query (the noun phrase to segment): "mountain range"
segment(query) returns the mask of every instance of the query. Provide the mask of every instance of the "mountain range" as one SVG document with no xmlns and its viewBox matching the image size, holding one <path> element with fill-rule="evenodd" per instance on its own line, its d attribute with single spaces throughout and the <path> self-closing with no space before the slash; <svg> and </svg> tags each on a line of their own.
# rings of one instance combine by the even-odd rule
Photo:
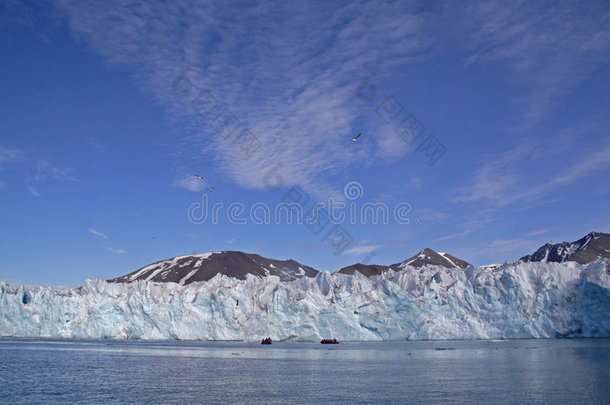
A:
<svg viewBox="0 0 610 405">
<path fill-rule="evenodd" d="M 221 274 L 243 280 L 250 274 L 257 276 L 278 276 L 281 281 L 290 281 L 303 277 L 315 277 L 320 271 L 292 260 L 278 260 L 266 258 L 256 254 L 233 251 L 222 251 L 193 255 L 181 256 L 156 262 L 126 275 L 109 280 L 116 283 L 127 283 L 139 280 L 158 282 L 171 282 L 185 285 L 201 281 L 208 281 L 216 275 Z M 564 242 L 556 244 L 546 244 L 530 255 L 524 256 L 520 260 L 524 262 L 559 262 L 574 261 L 581 264 L 588 263 L 598 258 L 610 258 L 610 234 L 596 232 L 592 232 L 574 242 Z M 382 274 L 390 269 L 398 271 L 408 266 L 419 268 L 429 265 L 438 265 L 450 269 L 454 268 L 465 269 L 471 264 L 448 253 L 437 252 L 429 248 L 426 248 L 411 257 L 401 262 L 390 265 L 365 264 L 357 263 L 337 270 L 339 274 L 353 275 L 356 271 L 367 277 Z"/>
</svg>

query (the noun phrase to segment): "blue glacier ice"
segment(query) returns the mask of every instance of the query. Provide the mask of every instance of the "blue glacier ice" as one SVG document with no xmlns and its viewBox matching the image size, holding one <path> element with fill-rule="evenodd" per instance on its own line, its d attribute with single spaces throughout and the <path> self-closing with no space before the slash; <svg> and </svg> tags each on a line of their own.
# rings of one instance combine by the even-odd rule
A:
<svg viewBox="0 0 610 405">
<path fill-rule="evenodd" d="M 0 336 L 111 339 L 179 339 L 259 341 L 261 337 L 271 336 L 275 340 L 316 341 L 323 337 L 335 337 L 340 340 L 366 341 L 418 339 L 492 339 L 513 338 L 610 337 L 610 260 L 604 259 L 584 265 L 574 263 L 508 262 L 496 268 L 471 266 L 464 270 L 432 266 L 417 268 L 407 266 L 368 279 L 357 272 L 352 276 L 322 272 L 314 278 L 304 278 L 282 283 L 277 276 L 257 277 L 250 275 L 244 281 L 219 275 L 208 281 L 186 285 L 138 281 L 131 283 L 109 283 L 101 279 L 87 280 L 81 288 L 27 287 L 0 282 Z"/>
</svg>

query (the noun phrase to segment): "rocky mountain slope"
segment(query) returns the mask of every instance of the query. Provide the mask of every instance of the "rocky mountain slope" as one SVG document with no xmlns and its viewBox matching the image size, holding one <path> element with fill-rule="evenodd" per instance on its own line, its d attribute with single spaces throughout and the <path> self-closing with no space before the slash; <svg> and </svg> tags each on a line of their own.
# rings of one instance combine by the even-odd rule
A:
<svg viewBox="0 0 610 405">
<path fill-rule="evenodd" d="M 384 274 L 383 273 L 390 269 L 390 266 L 380 265 L 373 265 L 358 263 L 352 265 L 344 267 L 337 271 L 338 274 L 353 275 L 356 271 L 367 277 Z"/>
<path fill-rule="evenodd" d="M 591 232 L 582 238 L 574 242 L 565 242 L 554 244 L 546 244 L 530 255 L 524 256 L 520 260 L 526 262 L 555 262 L 562 263 L 568 261 L 574 261 L 581 264 L 588 263 L 598 258 L 610 258 L 610 234 L 595 232 Z"/>
<path fill-rule="evenodd" d="M 428 265 L 439 265 L 448 268 L 459 268 L 464 269 L 468 267 L 469 263 L 447 253 L 437 252 L 429 248 L 425 248 L 417 254 L 402 262 L 391 265 L 392 268 L 404 268 L 406 265 L 418 268 Z"/>
<path fill-rule="evenodd" d="M 126 275 L 109 280 L 109 282 L 121 283 L 141 280 L 159 282 L 172 282 L 185 285 L 200 281 L 207 281 L 219 274 L 244 280 L 247 274 L 264 277 L 269 276 L 279 276 L 281 281 L 289 281 L 304 277 L 315 277 L 319 272 L 308 266 L 303 265 L 293 260 L 276 260 L 263 257 L 259 255 L 235 251 L 224 251 L 176 257 L 151 264 Z"/>
</svg>

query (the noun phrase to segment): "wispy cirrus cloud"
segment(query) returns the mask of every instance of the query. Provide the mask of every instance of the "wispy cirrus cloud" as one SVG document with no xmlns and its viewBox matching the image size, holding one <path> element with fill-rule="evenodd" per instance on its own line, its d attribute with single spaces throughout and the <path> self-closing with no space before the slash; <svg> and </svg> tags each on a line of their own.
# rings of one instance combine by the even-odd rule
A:
<svg viewBox="0 0 610 405">
<path fill-rule="evenodd" d="M 109 238 L 107 235 L 100 232 L 92 228 L 88 228 L 88 232 L 92 234 L 100 237 L 106 240 L 109 240 Z"/>
<path fill-rule="evenodd" d="M 5 146 L 0 143 L 0 169 L 4 165 L 17 161 L 23 158 L 24 156 L 23 152 L 19 149 Z"/>
<path fill-rule="evenodd" d="M 515 212 L 521 212 L 540 207 L 553 204 L 558 202 L 561 200 L 559 199 L 551 199 L 547 200 L 544 200 L 528 205 L 524 207 L 520 207 L 520 208 L 514 211 Z"/>
<path fill-rule="evenodd" d="M 86 136 L 84 139 L 89 145 L 90 146 L 100 152 L 105 152 L 107 151 L 107 147 L 99 141 L 96 137 L 92 136 Z"/>
<path fill-rule="evenodd" d="M 504 253 L 505 252 L 515 252 L 518 254 L 532 249 L 532 246 L 535 246 L 535 242 L 525 239 L 501 239 L 497 240 L 494 240 L 489 243 L 487 247 L 491 250 Z"/>
<path fill-rule="evenodd" d="M 61 167 L 46 159 L 41 159 L 35 162 L 35 169 L 36 173 L 35 178 L 37 180 L 44 180 L 48 178 L 59 181 L 63 182 L 67 181 L 80 182 L 80 180 L 74 177 L 72 168 Z"/>
<path fill-rule="evenodd" d="M 30 187 L 29 185 L 28 190 L 32 196 L 37 197 L 37 198 L 42 196 L 40 192 L 38 190 L 31 186 Z"/>
<path fill-rule="evenodd" d="M 375 150 L 345 148 L 345 142 L 351 136 L 355 121 L 362 113 L 362 103 L 355 99 L 355 91 L 362 78 L 375 70 L 380 80 L 394 68 L 424 57 L 434 42 L 432 33 L 427 27 L 442 20 L 433 15 L 409 10 L 408 6 L 386 3 L 382 6 L 366 2 L 311 4 L 262 3 L 248 6 L 236 14 L 228 4 L 179 1 L 169 4 L 160 1 L 136 2 L 116 0 L 102 4 L 69 0 L 56 0 L 55 5 L 68 17 L 74 36 L 106 57 L 109 64 L 129 68 L 141 84 L 185 126 L 188 134 L 173 145 L 176 155 L 209 160 L 217 170 L 243 187 L 260 189 L 271 172 L 279 174 L 283 185 L 313 186 L 323 193 L 332 193 L 322 179 L 350 165 L 381 156 L 392 161 L 406 153 L 408 148 L 393 131 L 380 131 L 375 137 Z M 459 52 L 465 55 L 467 63 L 508 65 L 516 82 L 525 81 L 533 91 L 527 93 L 526 122 L 542 115 L 559 95 L 563 95 L 609 61 L 608 46 L 610 35 L 603 22 L 608 11 L 602 8 L 591 23 L 587 13 L 596 10 L 592 5 L 585 12 L 569 2 L 561 7 L 520 1 L 517 7 L 493 0 L 460 5 L 461 24 L 455 27 L 455 8 L 448 7 L 452 21 L 447 22 L 461 39 Z M 494 198 L 516 182 L 515 174 L 488 167 L 481 169 L 473 195 L 461 199 Z M 190 106 L 204 88 L 215 100 L 219 108 L 211 115 L 199 114 Z M 215 133 L 213 119 L 224 109 L 239 125 L 228 137 Z M 247 129 L 260 145 L 248 159 L 236 137 Z M 191 85 L 186 95 L 173 94 L 171 84 L 183 72 Z M 181 178 L 173 185 L 193 190 L 201 187 Z"/>
<path fill-rule="evenodd" d="M 558 186 L 571 183 L 580 179 L 590 174 L 591 173 L 605 169 L 610 166 L 610 145 L 606 146 L 596 152 L 588 155 L 585 159 L 577 162 L 551 181 L 551 185 Z"/>
<path fill-rule="evenodd" d="M 311 4 L 263 3 L 247 5 L 237 14 L 228 4 L 181 1 L 170 3 L 155 1 L 137 3 L 117 0 L 102 4 L 67 0 L 58 0 L 57 7 L 68 17 L 75 36 L 106 57 L 110 64 L 129 68 L 148 91 L 186 126 L 189 135 L 174 145 L 184 155 L 209 159 L 219 171 L 243 187 L 261 189 L 270 170 L 277 166 L 284 185 L 316 185 L 315 190 L 326 190 L 322 176 L 373 156 L 372 152 L 353 151 L 344 146 L 352 135 L 352 124 L 361 113 L 361 102 L 354 97 L 359 81 L 373 68 L 387 72 L 412 58 L 418 57 L 430 41 L 423 34 L 424 21 L 397 4 L 386 3 L 381 7 L 371 3 L 325 3 Z M 211 117 L 200 117 L 190 104 L 204 88 L 241 124 L 227 139 L 214 133 Z M 235 136 L 247 129 L 261 143 L 255 153 L 246 159 Z M 186 69 L 193 89 L 185 96 L 173 94 L 171 85 L 175 78 Z M 193 189 L 193 183 L 179 182 L 182 187 Z"/>
<path fill-rule="evenodd" d="M 199 192 L 203 191 L 206 186 L 204 181 L 197 178 L 193 175 L 187 175 L 176 179 L 172 182 L 172 186 L 176 188 L 180 188 L 195 192 Z"/>
<path fill-rule="evenodd" d="M 349 249 L 344 252 L 343 253 L 343 254 L 356 256 L 370 253 L 380 248 L 381 245 L 364 245 L 360 246 L 357 246 Z"/>
<path fill-rule="evenodd" d="M 469 220 L 459 222 L 454 225 L 456 232 L 449 233 L 432 241 L 434 242 L 438 242 L 464 238 L 465 237 L 478 231 L 486 229 L 496 218 L 496 210 L 491 208 L 483 209 L 477 209 L 472 210 L 470 214 L 466 216 Z M 461 220 L 462 216 L 459 217 Z"/>
<path fill-rule="evenodd" d="M 483 228 L 488 221 L 486 220 L 477 220 L 473 221 L 468 221 L 460 225 L 461 231 L 456 232 L 445 235 L 434 240 L 433 242 L 438 242 L 461 238 L 465 237 Z"/>
<path fill-rule="evenodd" d="M 75 170 L 58 165 L 49 159 L 32 157 L 19 148 L 9 147 L 0 144 L 0 170 L 5 169 L 15 171 L 19 176 L 31 181 L 32 180 L 40 181 L 50 179 L 62 182 L 70 181 L 76 182 L 91 183 L 77 179 L 74 174 Z M 35 197 L 41 197 L 41 193 L 34 187 L 28 185 L 27 189 L 29 193 Z"/>
<path fill-rule="evenodd" d="M 543 192 L 541 188 L 531 186 L 531 164 L 537 159 L 547 158 L 549 151 L 538 146 L 539 141 L 534 140 L 527 142 L 519 142 L 507 150 L 497 153 L 489 153 L 481 157 L 478 168 L 476 168 L 472 176 L 472 180 L 467 185 L 456 188 L 450 191 L 450 195 L 453 202 L 462 203 L 471 203 L 479 201 L 484 201 L 496 207 L 501 207 L 523 199 L 529 195 Z M 524 184 L 528 180 L 530 184 Z"/>
<path fill-rule="evenodd" d="M 527 143 L 520 143 L 516 146 L 504 152 L 491 156 L 485 157 L 482 164 L 475 170 L 472 181 L 467 185 L 456 188 L 450 192 L 452 201 L 458 203 L 469 203 L 482 202 L 487 204 L 491 207 L 499 208 L 516 203 L 527 203 L 526 207 L 521 207 L 516 211 L 522 211 L 560 201 L 556 198 L 540 200 L 550 193 L 559 190 L 592 174 L 603 170 L 610 166 L 610 142 L 603 140 L 592 142 L 594 146 L 590 146 L 579 152 L 573 150 L 573 145 L 567 144 L 555 149 L 540 147 L 531 141 Z M 538 161 L 548 160 L 554 158 L 561 168 L 557 170 L 553 167 L 548 167 L 544 170 L 538 169 Z M 572 155 L 568 153 L 571 149 Z"/>
<path fill-rule="evenodd" d="M 572 1 L 559 3 L 546 1 L 532 2 L 523 0 L 509 3 L 497 0 L 482 2 L 473 2 L 462 9 L 465 15 L 466 46 L 469 53 L 466 63 L 501 64 L 505 66 L 515 83 L 528 86 L 529 91 L 512 100 L 517 105 L 524 105 L 524 121 L 520 124 L 529 127 L 542 119 L 559 100 L 610 62 L 610 31 L 607 22 L 610 18 L 610 8 L 601 3 Z"/>
<path fill-rule="evenodd" d="M 455 254 L 459 257 L 467 257 L 472 264 L 483 265 L 493 263 L 501 263 L 507 260 L 516 260 L 534 251 L 540 246 L 540 242 L 532 239 L 520 238 L 512 239 L 495 239 L 478 242 L 456 249 Z M 492 261 L 489 261 L 489 257 L 493 257 Z"/>
<path fill-rule="evenodd" d="M 538 229 L 540 230 L 536 230 L 529 233 L 526 235 L 529 237 L 541 235 L 549 232 L 549 229 Z"/>
<path fill-rule="evenodd" d="M 88 232 L 94 235 L 106 240 L 110 240 L 109 236 L 92 228 L 88 228 Z M 109 247 L 107 245 L 106 249 L 108 252 L 116 254 L 126 254 L 127 252 L 125 249 Z"/>
<path fill-rule="evenodd" d="M 559 103 L 564 103 L 571 92 L 589 80 L 595 81 L 596 74 L 610 63 L 610 28 L 607 23 L 610 13 L 610 7 L 601 3 L 584 3 L 569 1 L 560 3 L 516 1 L 510 4 L 496 0 L 472 3 L 463 7 L 464 25 L 455 32 L 463 42 L 462 52 L 467 66 L 478 64 L 501 67 L 510 80 L 506 83 L 516 90 L 509 95 L 508 101 L 518 113 L 511 128 L 505 132 L 516 136 L 513 145 L 506 150 L 482 157 L 467 183 L 451 191 L 449 197 L 453 203 L 483 206 L 497 210 L 510 205 L 522 205 L 512 212 L 520 212 L 557 202 L 556 192 L 606 168 L 610 159 L 610 144 L 604 141 L 607 129 L 598 123 L 603 122 L 606 111 L 593 110 L 588 117 L 583 117 L 576 123 L 555 131 L 552 136 L 540 137 L 537 126 L 550 116 Z M 446 15 L 454 19 L 456 8 Z"/>
<path fill-rule="evenodd" d="M 596 172 L 600 172 L 610 166 L 610 144 L 603 140 L 579 153 L 570 155 L 566 152 L 573 148 L 571 143 L 566 143 L 559 147 L 539 147 L 531 142 L 527 144 L 522 143 L 502 153 L 486 158 L 476 171 L 469 185 L 459 187 L 449 192 L 451 201 L 464 207 L 476 208 L 471 215 L 472 219 L 459 225 L 459 231 L 445 235 L 435 240 L 436 242 L 462 238 L 481 230 L 500 217 L 507 206 L 517 207 L 510 212 L 517 213 L 557 203 L 562 200 L 556 197 L 558 192 Z M 538 169 L 537 161 L 546 160 L 560 156 L 561 169 L 558 174 L 554 167 L 545 170 Z M 527 236 L 536 236 L 548 231 L 545 229 Z M 532 245 L 532 241 L 524 241 L 524 245 L 528 243 Z"/>
</svg>

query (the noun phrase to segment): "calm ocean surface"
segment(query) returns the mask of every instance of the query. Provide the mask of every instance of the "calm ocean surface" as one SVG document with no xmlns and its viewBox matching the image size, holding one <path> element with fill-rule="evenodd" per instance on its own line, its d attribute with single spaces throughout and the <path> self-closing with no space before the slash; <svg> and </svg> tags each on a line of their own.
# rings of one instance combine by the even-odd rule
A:
<svg viewBox="0 0 610 405">
<path fill-rule="evenodd" d="M 610 404 L 610 339 L 410 342 L 392 343 L 342 343 L 338 345 L 323 345 L 311 343 L 275 343 L 271 346 L 238 342 L 135 342 L 56 340 L 0 339 L 0 404 L 55 403 L 207 403 L 375 403 L 502 403 L 507 404 L 530 403 Z"/>
</svg>

